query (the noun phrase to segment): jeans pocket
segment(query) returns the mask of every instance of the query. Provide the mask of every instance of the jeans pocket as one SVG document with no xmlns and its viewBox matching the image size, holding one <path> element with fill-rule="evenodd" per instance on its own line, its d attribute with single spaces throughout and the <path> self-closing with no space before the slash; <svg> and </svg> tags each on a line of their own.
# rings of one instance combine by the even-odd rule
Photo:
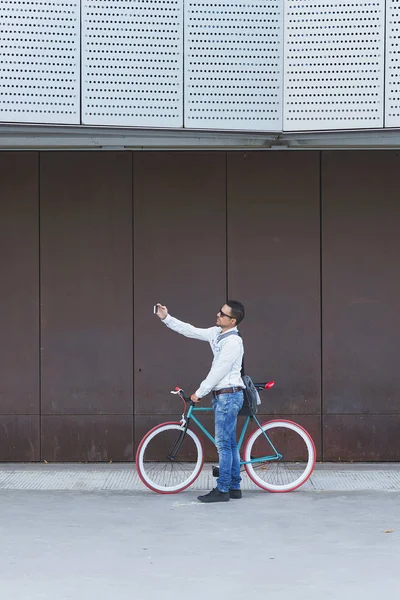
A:
<svg viewBox="0 0 400 600">
<path fill-rule="evenodd" d="M 227 414 L 229 407 L 229 396 L 226 394 L 222 394 L 215 398 L 213 402 L 213 407 L 216 413 L 223 414 Z"/>
</svg>

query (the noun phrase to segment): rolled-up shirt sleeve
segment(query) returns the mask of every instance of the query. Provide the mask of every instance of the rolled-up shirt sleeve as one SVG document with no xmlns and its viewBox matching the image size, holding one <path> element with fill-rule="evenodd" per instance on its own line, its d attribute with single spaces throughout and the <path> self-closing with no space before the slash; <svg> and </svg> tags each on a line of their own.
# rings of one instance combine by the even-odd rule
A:
<svg viewBox="0 0 400 600">
<path fill-rule="evenodd" d="M 218 356 L 214 360 L 211 369 L 209 373 L 195 393 L 200 399 L 212 391 L 218 384 L 222 380 L 227 377 L 237 361 L 239 361 L 242 355 L 242 348 L 241 344 L 237 338 L 229 338 L 224 343 Z"/>
</svg>

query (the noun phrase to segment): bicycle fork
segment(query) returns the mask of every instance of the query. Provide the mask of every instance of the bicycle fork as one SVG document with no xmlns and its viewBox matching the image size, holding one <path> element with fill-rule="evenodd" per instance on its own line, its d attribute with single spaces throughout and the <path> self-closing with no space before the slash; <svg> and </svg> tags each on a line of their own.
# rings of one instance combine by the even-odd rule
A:
<svg viewBox="0 0 400 600">
<path fill-rule="evenodd" d="M 185 419 L 183 423 L 182 424 L 184 428 L 180 433 L 174 445 L 170 451 L 167 456 L 168 460 L 173 461 L 175 460 L 176 456 L 180 449 L 183 443 L 189 425 L 190 419 L 190 418 L 186 420 Z"/>
</svg>

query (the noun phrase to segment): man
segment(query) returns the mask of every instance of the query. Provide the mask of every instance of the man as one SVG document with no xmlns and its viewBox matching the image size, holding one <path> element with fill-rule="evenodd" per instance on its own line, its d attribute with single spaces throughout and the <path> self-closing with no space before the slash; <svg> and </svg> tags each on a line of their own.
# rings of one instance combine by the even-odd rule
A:
<svg viewBox="0 0 400 600">
<path fill-rule="evenodd" d="M 242 497 L 240 486 L 241 479 L 240 472 L 240 460 L 236 438 L 237 416 L 243 404 L 243 390 L 245 386 L 241 377 L 241 370 L 244 352 L 242 339 L 239 334 L 237 327 L 244 317 L 244 306 L 238 301 L 228 301 L 217 314 L 216 326 L 206 329 L 196 328 L 169 315 L 166 307 L 157 303 L 157 315 L 167 327 L 187 337 L 209 342 L 213 351 L 214 357 L 210 372 L 200 385 L 196 392 L 191 395 L 191 400 L 196 403 L 209 393 L 213 391 L 213 405 L 215 416 L 215 437 L 219 458 L 219 476 L 217 480 L 217 487 L 207 494 L 197 498 L 202 502 L 224 502 Z"/>
</svg>

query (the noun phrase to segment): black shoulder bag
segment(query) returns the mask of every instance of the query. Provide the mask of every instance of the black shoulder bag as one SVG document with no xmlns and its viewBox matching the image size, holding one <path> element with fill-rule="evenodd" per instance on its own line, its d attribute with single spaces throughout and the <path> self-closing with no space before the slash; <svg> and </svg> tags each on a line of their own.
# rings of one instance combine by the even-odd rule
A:
<svg viewBox="0 0 400 600">
<path fill-rule="evenodd" d="M 251 377 L 245 374 L 244 361 L 244 356 L 243 358 L 241 372 L 241 376 L 243 381 L 245 385 L 245 389 L 243 390 L 244 396 L 244 400 L 243 405 L 240 411 L 239 410 L 239 415 L 244 416 L 248 416 L 252 417 L 254 415 L 258 412 L 259 396 L 257 389 L 255 387 Z M 240 333 L 238 331 L 238 336 L 242 337 Z"/>
</svg>

